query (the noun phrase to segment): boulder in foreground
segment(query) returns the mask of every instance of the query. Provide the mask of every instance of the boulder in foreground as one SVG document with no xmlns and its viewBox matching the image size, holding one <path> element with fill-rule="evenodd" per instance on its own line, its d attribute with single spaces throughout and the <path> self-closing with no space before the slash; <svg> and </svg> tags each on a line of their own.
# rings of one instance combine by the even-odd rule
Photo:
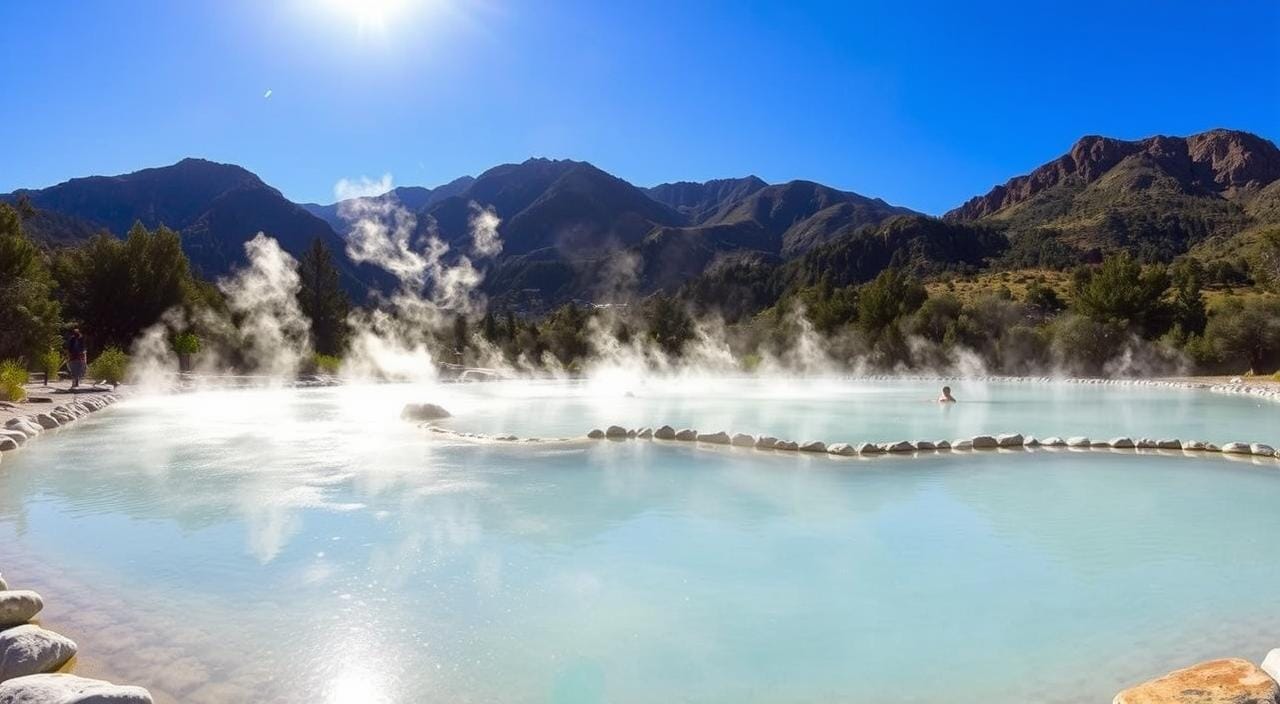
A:
<svg viewBox="0 0 1280 704">
<path fill-rule="evenodd" d="M 80 677 L 68 674 L 38 674 L 15 678 L 0 684 L 0 704 L 152 704 L 153 700 L 148 691 L 138 686 L 119 686 L 104 681 Z"/>
<path fill-rule="evenodd" d="M 26 623 L 36 616 L 43 609 L 43 602 L 41 598 L 36 592 L 27 590 L 13 590 L 11 591 L 0 591 L 0 628 L 5 628 Z"/>
<path fill-rule="evenodd" d="M 431 420 L 435 420 L 452 417 L 448 411 L 439 405 L 431 403 L 412 403 L 404 405 L 401 415 L 401 419 L 422 421 Z"/>
<path fill-rule="evenodd" d="M 1162 677 L 1120 692 L 1113 700 L 1113 704 L 1275 704 L 1280 692 L 1280 685 L 1257 666 L 1243 659 L 1223 659 L 1206 662 L 1172 672 Z"/>
<path fill-rule="evenodd" d="M 76 654 L 77 645 L 68 638 L 35 625 L 22 625 L 0 631 L 0 682 L 27 675 L 45 673 L 55 670 Z"/>
</svg>

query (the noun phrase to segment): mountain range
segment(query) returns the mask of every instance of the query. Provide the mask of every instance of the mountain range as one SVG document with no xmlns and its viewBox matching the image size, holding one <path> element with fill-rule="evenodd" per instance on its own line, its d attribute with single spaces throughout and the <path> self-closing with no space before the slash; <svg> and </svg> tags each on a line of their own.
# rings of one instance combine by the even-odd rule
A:
<svg viewBox="0 0 1280 704">
<path fill-rule="evenodd" d="M 470 248 L 470 222 L 479 207 L 500 217 L 501 255 L 483 262 L 486 293 L 510 305 L 537 309 L 572 299 L 604 300 L 688 286 L 738 270 L 786 271 L 788 279 L 805 281 L 820 275 L 843 282 L 865 281 L 891 262 L 927 274 L 987 267 L 1014 250 L 1030 265 L 1043 250 L 1056 252 L 1059 260 L 1089 259 L 1117 249 L 1129 249 L 1150 260 L 1166 260 L 1197 248 L 1228 252 L 1236 239 L 1280 222 L 1280 151 L 1272 142 L 1244 131 L 1214 130 L 1184 138 L 1160 136 L 1131 141 L 1092 136 L 1082 138 L 1064 155 L 968 201 L 937 219 L 872 198 L 808 181 L 771 184 L 755 176 L 639 188 L 586 162 L 537 158 L 504 165 L 433 188 L 401 187 L 367 201 L 396 205 L 416 215 L 416 236 L 436 235 L 458 255 Z M 357 297 L 392 285 L 390 277 L 376 267 L 354 263 L 345 253 L 344 204 L 296 204 L 240 166 L 187 158 L 175 164 L 117 176 L 77 178 L 51 187 L 0 195 L 0 200 L 26 199 L 35 209 L 27 231 L 50 247 L 73 244 L 103 230 L 120 237 L 136 222 L 178 230 L 195 269 L 206 278 L 219 277 L 244 262 L 243 243 L 264 230 L 297 256 L 317 237 L 336 254 L 344 285 Z"/>
</svg>

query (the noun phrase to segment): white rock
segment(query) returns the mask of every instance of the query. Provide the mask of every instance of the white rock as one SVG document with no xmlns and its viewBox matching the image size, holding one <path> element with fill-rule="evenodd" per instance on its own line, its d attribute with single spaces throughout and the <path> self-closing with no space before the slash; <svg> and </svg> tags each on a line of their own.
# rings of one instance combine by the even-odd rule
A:
<svg viewBox="0 0 1280 704">
<path fill-rule="evenodd" d="M 1183 443 L 1183 450 L 1202 451 L 1205 449 L 1205 445 L 1204 441 L 1193 440 Z"/>
<path fill-rule="evenodd" d="M 951 450 L 951 442 L 946 440 L 942 440 L 935 443 L 935 448 L 938 450 Z"/>
<path fill-rule="evenodd" d="M 1135 443 L 1131 438 L 1125 437 L 1117 437 L 1112 439 L 1107 443 L 1110 447 L 1118 449 L 1131 449 L 1135 447 Z"/>
<path fill-rule="evenodd" d="M 754 447 L 756 444 L 756 438 L 752 435 L 741 433 L 735 433 L 729 442 L 734 446 L 739 447 Z"/>
<path fill-rule="evenodd" d="M 1224 444 L 1221 448 L 1221 452 L 1229 454 L 1251 454 L 1251 450 L 1249 444 L 1238 442 L 1231 442 Z"/>
<path fill-rule="evenodd" d="M 973 450 L 973 442 L 968 439 L 957 439 L 951 443 L 951 448 L 955 450 Z"/>
<path fill-rule="evenodd" d="M 774 449 L 778 442 L 777 438 L 770 436 L 762 436 L 756 440 L 755 445 L 756 449 Z"/>
<path fill-rule="evenodd" d="M 53 429 L 59 427 L 60 423 L 51 415 L 47 413 L 42 413 L 35 416 L 36 421 L 43 429 Z"/>
<path fill-rule="evenodd" d="M 937 449 L 934 443 L 930 441 L 919 441 L 915 443 L 917 450 L 922 451 L 931 451 Z"/>
<path fill-rule="evenodd" d="M 616 425 L 609 425 L 605 431 L 605 437 L 610 438 L 623 438 L 627 437 L 627 429 Z"/>
<path fill-rule="evenodd" d="M 826 444 L 820 441 L 811 441 L 799 446 L 799 450 L 807 452 L 817 452 L 821 453 L 826 452 Z"/>
<path fill-rule="evenodd" d="M 1055 436 L 1051 436 L 1041 441 L 1042 446 L 1057 447 L 1065 446 L 1066 442 L 1062 438 Z"/>
<path fill-rule="evenodd" d="M 973 449 L 992 449 L 998 447 L 999 445 L 998 441 L 994 437 L 986 435 L 978 435 L 980 436 L 975 436 L 970 440 L 970 444 Z"/>
<path fill-rule="evenodd" d="M 907 441 L 899 441 L 891 444 L 886 448 L 887 452 L 894 453 L 912 452 L 916 449 L 914 445 Z"/>
<path fill-rule="evenodd" d="M 7 437 L 12 439 L 19 445 L 24 444 L 28 438 L 28 434 L 16 429 L 3 428 L 5 429 L 0 429 L 0 437 Z"/>
<path fill-rule="evenodd" d="M 730 437 L 724 430 L 712 433 L 699 433 L 696 437 L 697 441 L 706 443 L 726 445 L 730 443 Z"/>
<path fill-rule="evenodd" d="M 1079 436 L 1075 436 L 1067 439 L 1065 444 L 1070 447 L 1080 448 L 1081 447 L 1091 447 L 1091 442 L 1087 437 Z"/>
<path fill-rule="evenodd" d="M 1250 453 L 1256 456 L 1271 457 L 1275 455 L 1275 449 L 1268 445 L 1260 443 L 1254 443 L 1250 445 Z"/>
<path fill-rule="evenodd" d="M 7 436 L 0 436 L 0 452 L 16 450 L 19 446 L 18 442 L 12 438 Z"/>
<path fill-rule="evenodd" d="M 1177 439 L 1159 439 L 1156 444 L 1158 449 L 1164 449 L 1177 450 L 1182 448 L 1181 442 Z"/>
<path fill-rule="evenodd" d="M 28 590 L 6 590 L 0 592 L 0 629 L 6 628 L 27 623 L 39 613 L 43 607 L 43 602 L 40 596 L 36 592 Z"/>
<path fill-rule="evenodd" d="M 686 428 L 675 433 L 674 438 L 681 441 L 693 441 L 697 439 L 698 435 L 697 430 Z"/>
<path fill-rule="evenodd" d="M 0 704 L 153 704 L 153 699 L 147 690 L 136 686 L 121 686 L 102 681 L 69 674 L 56 673 L 30 675 L 9 680 L 0 684 Z"/>
<path fill-rule="evenodd" d="M 851 445 L 847 443 L 835 443 L 827 448 L 827 452 L 830 454 L 842 456 L 850 456 L 856 454 L 856 449 Z"/>
<path fill-rule="evenodd" d="M 675 438 L 676 433 L 675 429 L 668 425 L 664 425 L 654 431 L 653 435 L 655 439 L 666 440 L 671 440 Z"/>
<path fill-rule="evenodd" d="M 778 440 L 772 449 L 788 451 L 796 451 L 799 449 L 799 445 L 795 441 L 783 440 Z"/>
<path fill-rule="evenodd" d="M 996 437 L 999 447 L 1021 447 L 1024 443 L 1024 437 L 1020 434 L 1003 434 Z"/>
<path fill-rule="evenodd" d="M 649 439 L 653 438 L 654 434 L 654 430 L 648 427 L 640 428 L 637 433 L 636 437 L 640 439 Z"/>
<path fill-rule="evenodd" d="M 77 645 L 68 638 L 34 625 L 27 624 L 0 631 L 0 682 L 17 677 L 54 671 L 76 654 Z"/>
<path fill-rule="evenodd" d="M 1139 449 L 1156 449 L 1158 445 L 1157 441 L 1149 438 L 1141 438 L 1136 441 L 1135 446 Z"/>
<path fill-rule="evenodd" d="M 1280 681 L 1280 648 L 1276 648 L 1271 650 L 1264 659 L 1260 668 L 1279 683 Z"/>
<path fill-rule="evenodd" d="M 865 442 L 857 444 L 856 448 L 858 454 L 864 455 L 881 454 L 885 452 L 885 449 L 878 443 Z"/>
</svg>

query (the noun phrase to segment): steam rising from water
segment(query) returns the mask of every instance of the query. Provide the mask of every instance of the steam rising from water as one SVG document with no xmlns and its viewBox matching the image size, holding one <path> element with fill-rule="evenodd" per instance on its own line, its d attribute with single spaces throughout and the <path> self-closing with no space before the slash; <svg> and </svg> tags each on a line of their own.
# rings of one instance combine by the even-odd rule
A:
<svg viewBox="0 0 1280 704">
<path fill-rule="evenodd" d="M 347 221 L 346 254 L 354 262 L 375 266 L 391 275 L 396 283 L 390 294 L 372 293 L 370 304 L 351 313 L 348 322 L 352 333 L 341 373 L 348 378 L 430 382 L 436 380 L 438 363 L 461 360 L 434 358 L 432 352 L 460 318 L 474 320 L 486 311 L 486 299 L 479 289 L 484 275 L 476 263 L 501 254 L 500 218 L 492 208 L 471 202 L 468 220 L 469 241 L 446 242 L 430 217 L 424 223 L 395 196 L 391 174 L 376 179 L 341 180 L 334 186 L 340 217 Z M 717 316 L 695 318 L 692 338 L 675 357 L 642 334 L 620 335 L 618 331 L 636 323 L 624 305 L 599 309 L 587 319 L 586 331 L 593 353 L 581 368 L 566 369 L 549 350 L 539 359 L 509 359 L 500 350 L 477 335 L 469 336 L 467 362 L 515 375 L 586 376 L 592 388 L 604 394 L 628 392 L 663 379 L 685 382 L 693 378 L 742 374 L 744 350 L 760 350 L 751 371 L 763 376 L 860 374 L 874 369 L 875 349 L 856 331 L 848 330 L 831 338 L 818 333 L 798 305 L 785 313 L 786 343 L 744 339 L 753 333 L 727 328 Z M 222 372 L 231 367 L 278 380 L 292 379 L 310 356 L 309 323 L 296 303 L 300 285 L 297 262 L 270 237 L 261 232 L 244 246 L 248 264 L 217 283 L 226 298 L 229 317 L 206 310 L 169 312 L 134 344 L 135 379 L 155 380 L 178 365 L 168 341 L 177 333 L 197 327 L 205 338 L 197 371 Z M 925 339 L 907 336 L 904 342 L 921 365 L 901 372 L 975 376 L 990 374 L 981 355 L 961 347 L 943 348 Z M 1179 372 L 1185 365 L 1153 344 L 1133 337 L 1105 367 L 1114 376 Z M 608 302 L 637 301 L 639 259 L 622 251 L 601 265 L 597 295 Z M 1029 369 L 1025 372 L 1069 376 L 1073 371 L 1061 357 L 1050 360 L 1054 370 Z M 1001 350 L 1019 359 L 1019 349 Z"/>
<path fill-rule="evenodd" d="M 396 277 L 397 289 L 387 297 L 379 296 L 371 310 L 354 312 L 349 322 L 353 330 L 351 349 L 343 369 L 350 376 L 426 381 L 434 379 L 436 366 L 427 344 L 431 332 L 446 329 L 455 316 L 475 316 L 484 310 L 484 300 L 477 290 L 483 278 L 468 256 L 461 254 L 449 260 L 450 246 L 441 239 L 433 222 L 421 233 L 417 217 L 393 197 L 343 199 L 338 214 L 350 223 L 346 253 L 353 261 L 375 265 Z M 479 258 L 496 256 L 503 247 L 497 231 L 500 220 L 492 209 L 472 203 L 469 221 L 473 255 Z M 392 186 L 389 175 L 379 181 L 339 182 L 334 194 L 340 199 L 351 193 L 385 192 Z"/>
</svg>

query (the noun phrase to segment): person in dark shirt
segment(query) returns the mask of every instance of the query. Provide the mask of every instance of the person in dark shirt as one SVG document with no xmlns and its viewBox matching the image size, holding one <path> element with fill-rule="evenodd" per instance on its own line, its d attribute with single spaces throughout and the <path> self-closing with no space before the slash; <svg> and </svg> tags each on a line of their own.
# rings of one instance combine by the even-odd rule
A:
<svg viewBox="0 0 1280 704">
<path fill-rule="evenodd" d="M 72 380 L 72 388 L 77 388 L 81 379 L 87 374 L 87 349 L 85 341 L 79 329 L 75 328 L 68 337 L 65 345 L 68 361 L 68 366 Z"/>
</svg>

